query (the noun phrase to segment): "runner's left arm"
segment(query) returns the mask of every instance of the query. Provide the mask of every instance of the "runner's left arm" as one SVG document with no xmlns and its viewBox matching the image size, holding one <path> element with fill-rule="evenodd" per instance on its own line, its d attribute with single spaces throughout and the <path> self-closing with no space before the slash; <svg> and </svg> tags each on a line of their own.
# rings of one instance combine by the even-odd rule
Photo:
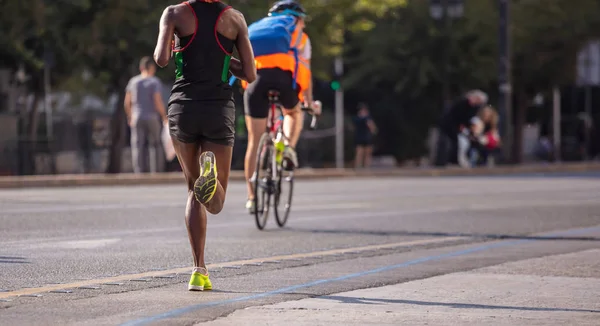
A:
<svg viewBox="0 0 600 326">
<path fill-rule="evenodd" d="M 252 83 L 256 78 L 256 68 L 253 50 L 249 38 L 247 24 L 243 15 L 238 12 L 236 19 L 238 26 L 238 34 L 236 40 L 236 47 L 240 56 L 240 60 L 232 57 L 230 63 L 230 70 L 233 75 L 250 83 Z"/>
</svg>

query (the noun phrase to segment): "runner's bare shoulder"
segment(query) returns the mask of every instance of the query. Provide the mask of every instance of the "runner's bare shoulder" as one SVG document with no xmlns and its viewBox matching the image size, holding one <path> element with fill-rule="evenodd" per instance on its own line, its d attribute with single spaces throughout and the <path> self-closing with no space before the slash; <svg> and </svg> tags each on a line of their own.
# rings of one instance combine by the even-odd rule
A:
<svg viewBox="0 0 600 326">
<path fill-rule="evenodd" d="M 175 32 L 179 37 L 183 37 L 191 35 L 195 32 L 196 24 L 196 18 L 195 14 L 191 9 L 186 3 L 181 3 L 170 6 L 175 23 Z"/>
<path fill-rule="evenodd" d="M 179 3 L 181 4 L 170 5 L 165 8 L 164 12 L 175 19 L 180 18 L 183 13 L 191 13 L 193 16 L 193 13 L 189 12 L 188 6 L 184 3 Z"/>
<path fill-rule="evenodd" d="M 222 35 L 231 40 L 237 39 L 238 32 L 245 27 L 247 28 L 245 18 L 241 12 L 233 8 L 224 11 L 217 23 L 217 31 Z"/>
</svg>

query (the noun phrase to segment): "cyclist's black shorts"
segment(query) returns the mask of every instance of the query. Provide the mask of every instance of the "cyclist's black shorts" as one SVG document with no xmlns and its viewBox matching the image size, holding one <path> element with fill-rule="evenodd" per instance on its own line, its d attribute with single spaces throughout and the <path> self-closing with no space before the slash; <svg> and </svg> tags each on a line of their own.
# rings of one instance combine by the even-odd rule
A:
<svg viewBox="0 0 600 326">
<path fill-rule="evenodd" d="M 196 143 L 204 141 L 227 146 L 233 146 L 235 139 L 235 106 L 233 100 L 227 100 L 223 101 L 173 101 L 169 103 L 168 114 L 168 123 L 171 136 L 184 143 Z"/>
<path fill-rule="evenodd" d="M 284 108 L 291 109 L 295 107 L 299 101 L 299 88 L 298 84 L 295 90 L 293 87 L 293 77 L 292 72 L 275 68 L 270 68 L 266 69 L 261 69 L 257 70 L 257 78 L 253 83 L 249 84 L 244 94 L 244 99 L 245 115 L 255 118 L 268 118 L 269 106 L 268 94 L 269 90 L 275 90 L 279 91 L 279 101 Z"/>
</svg>

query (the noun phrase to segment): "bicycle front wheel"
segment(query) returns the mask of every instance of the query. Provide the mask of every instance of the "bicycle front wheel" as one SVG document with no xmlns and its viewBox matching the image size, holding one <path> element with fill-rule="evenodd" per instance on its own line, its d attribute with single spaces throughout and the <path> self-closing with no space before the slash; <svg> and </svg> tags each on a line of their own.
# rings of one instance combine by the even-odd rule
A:
<svg viewBox="0 0 600 326">
<path fill-rule="evenodd" d="M 268 219 L 271 195 L 273 191 L 272 168 L 273 147 L 271 139 L 268 133 L 264 133 L 259 142 L 259 145 L 257 150 L 256 167 L 253 177 L 254 201 L 254 212 L 256 224 L 259 230 L 263 230 L 266 225 Z"/>
</svg>

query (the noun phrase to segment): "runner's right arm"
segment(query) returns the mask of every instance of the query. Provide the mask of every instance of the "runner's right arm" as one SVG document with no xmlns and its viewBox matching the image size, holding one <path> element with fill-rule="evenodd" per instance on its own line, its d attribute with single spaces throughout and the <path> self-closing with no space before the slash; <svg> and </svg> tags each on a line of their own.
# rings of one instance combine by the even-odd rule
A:
<svg viewBox="0 0 600 326">
<path fill-rule="evenodd" d="M 169 6 L 164 10 L 160 20 L 159 29 L 159 33 L 157 42 L 154 53 L 154 59 L 158 66 L 162 68 L 167 66 L 172 54 L 172 46 L 173 38 L 175 30 L 175 10 L 173 6 Z"/>
<path fill-rule="evenodd" d="M 253 50 L 249 39 L 247 23 L 242 13 L 236 12 L 237 13 L 235 20 L 238 26 L 238 32 L 236 40 L 236 47 L 240 56 L 240 60 L 232 57 L 230 64 L 230 70 L 233 75 L 250 83 L 252 83 L 256 78 L 256 68 Z"/>
</svg>

